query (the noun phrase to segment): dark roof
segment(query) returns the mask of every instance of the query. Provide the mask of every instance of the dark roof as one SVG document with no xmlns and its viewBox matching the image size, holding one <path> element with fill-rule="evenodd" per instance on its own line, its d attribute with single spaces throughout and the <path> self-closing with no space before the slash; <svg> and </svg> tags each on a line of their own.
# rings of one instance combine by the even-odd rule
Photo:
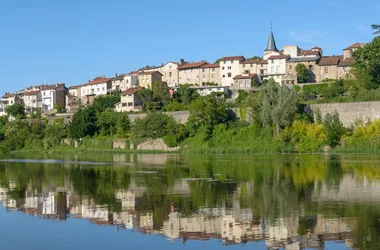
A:
<svg viewBox="0 0 380 250">
<path fill-rule="evenodd" d="M 151 75 L 157 73 L 161 75 L 163 75 L 158 71 L 148 71 L 146 72 L 142 72 L 138 74 L 141 75 Z"/>
<path fill-rule="evenodd" d="M 338 66 L 342 67 L 351 66 L 353 65 L 353 58 L 348 58 L 344 60 L 342 60 L 340 61 Z"/>
<path fill-rule="evenodd" d="M 254 59 L 252 60 L 246 60 L 241 63 L 243 64 L 255 64 L 259 62 L 258 60 Z"/>
<path fill-rule="evenodd" d="M 4 99 L 15 97 L 15 94 L 9 93 L 6 94 L 1 97 Z"/>
<path fill-rule="evenodd" d="M 231 61 L 244 59 L 245 60 L 244 56 L 226 56 L 228 57 L 223 57 L 219 60 L 224 61 Z"/>
<path fill-rule="evenodd" d="M 323 49 L 317 46 L 315 46 L 310 50 L 319 49 L 317 50 L 321 50 Z"/>
<path fill-rule="evenodd" d="M 123 80 L 126 75 L 127 74 L 121 74 L 111 79 L 112 80 Z"/>
<path fill-rule="evenodd" d="M 197 62 L 189 63 L 182 65 L 178 67 L 179 70 L 186 69 L 194 68 L 198 68 L 208 63 L 205 62 L 203 61 L 200 62 Z"/>
<path fill-rule="evenodd" d="M 28 96 L 36 95 L 40 94 L 40 91 L 31 91 L 23 93 L 23 95 Z"/>
<path fill-rule="evenodd" d="M 298 58 L 291 58 L 286 61 L 290 63 L 295 62 L 303 62 L 312 61 L 316 61 L 320 59 L 319 57 L 302 57 Z"/>
<path fill-rule="evenodd" d="M 279 51 L 276 46 L 275 40 L 272 29 L 271 28 L 270 35 L 268 40 L 267 49 L 266 47 L 265 51 L 270 51 L 279 52 Z"/>
<path fill-rule="evenodd" d="M 201 68 L 218 68 L 221 66 L 218 64 L 208 64 L 201 66 Z"/>
<path fill-rule="evenodd" d="M 268 61 L 266 60 L 262 60 L 258 61 L 258 64 L 268 64 Z"/>
<path fill-rule="evenodd" d="M 241 79 L 251 79 L 257 76 L 257 74 L 243 74 L 241 75 L 237 75 L 234 77 L 233 78 L 234 80 Z"/>
<path fill-rule="evenodd" d="M 128 89 L 121 93 L 121 95 L 128 95 L 133 94 L 143 89 L 144 88 L 140 86 L 138 87 Z"/>
<path fill-rule="evenodd" d="M 330 56 L 326 57 L 322 57 L 319 63 L 320 67 L 321 66 L 338 65 L 340 60 L 340 56 Z"/>
<path fill-rule="evenodd" d="M 283 59 L 285 59 L 289 56 L 285 55 L 274 55 L 268 58 L 268 60 Z"/>
<path fill-rule="evenodd" d="M 355 43 L 348 47 L 343 50 L 349 50 L 363 46 L 363 44 L 358 42 L 356 43 Z"/>
<path fill-rule="evenodd" d="M 88 82 L 88 83 L 82 85 L 82 86 L 86 86 L 99 84 L 108 82 L 108 81 L 112 79 L 110 78 L 106 78 L 102 76 L 98 76 L 100 77 L 97 77 L 93 80 Z"/>
<path fill-rule="evenodd" d="M 300 52 L 299 55 L 307 56 L 310 55 L 319 55 L 319 52 L 317 51 L 308 50 L 304 50 Z"/>
<path fill-rule="evenodd" d="M 41 89 L 43 90 L 41 91 L 46 90 L 53 90 L 59 88 L 57 87 L 65 86 L 65 84 L 63 83 L 61 84 L 55 84 L 49 85 Z"/>
</svg>

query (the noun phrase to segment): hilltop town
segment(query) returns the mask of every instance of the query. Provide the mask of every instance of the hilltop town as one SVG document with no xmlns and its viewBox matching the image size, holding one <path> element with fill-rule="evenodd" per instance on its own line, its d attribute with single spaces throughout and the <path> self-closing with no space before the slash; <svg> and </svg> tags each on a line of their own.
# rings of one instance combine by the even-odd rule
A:
<svg viewBox="0 0 380 250">
<path fill-rule="evenodd" d="M 243 56 L 224 56 L 212 63 L 202 60 L 198 62 L 187 62 L 181 58 L 179 62 L 169 62 L 160 66 L 148 66 L 126 74 L 116 74 L 112 77 L 99 76 L 85 83 L 74 86 L 67 86 L 63 83 L 48 85 L 48 84 L 32 86 L 10 93 L 4 93 L 0 106 L 0 115 L 5 115 L 7 107 L 14 104 L 23 104 L 27 114 L 39 109 L 45 112 L 53 112 L 58 109 L 74 113 L 79 107 L 90 105 L 96 97 L 116 92 L 121 92 L 121 101 L 115 105 L 115 111 L 122 112 L 141 111 L 143 103 L 136 93 L 145 88 L 153 89 L 154 83 L 165 84 L 170 88 L 171 93 L 175 92 L 181 85 L 190 84 L 202 96 L 215 92 L 235 99 L 239 90 L 249 91 L 257 88 L 264 80 L 273 79 L 282 85 L 293 86 L 300 84 L 317 84 L 332 80 L 348 78 L 353 62 L 352 52 L 365 44 L 356 43 L 344 48 L 342 55 L 323 55 L 323 49 L 317 46 L 309 49 L 302 49 L 295 45 L 286 45 L 281 50 L 277 48 L 274 34 L 271 29 L 267 45 L 262 57 L 247 58 Z M 297 65 L 304 65 L 307 70 L 307 79 L 301 83 L 298 78 Z"/>
</svg>

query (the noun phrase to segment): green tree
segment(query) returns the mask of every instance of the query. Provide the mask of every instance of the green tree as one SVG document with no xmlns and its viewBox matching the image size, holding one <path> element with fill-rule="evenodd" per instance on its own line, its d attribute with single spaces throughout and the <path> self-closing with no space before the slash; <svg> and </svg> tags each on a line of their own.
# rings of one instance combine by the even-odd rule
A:
<svg viewBox="0 0 380 250">
<path fill-rule="evenodd" d="M 380 37 L 375 37 L 373 41 L 365 45 L 363 48 L 359 47 L 353 54 L 354 62 L 352 71 L 354 75 L 356 80 L 361 88 L 371 89 L 379 87 L 380 83 Z"/>
<path fill-rule="evenodd" d="M 329 146 L 334 147 L 338 145 L 339 145 L 341 137 L 344 133 L 344 129 L 342 124 L 339 118 L 339 114 L 336 112 L 332 113 L 334 114 L 327 114 L 323 122 L 323 126 L 326 136 L 326 142 Z"/>
<path fill-rule="evenodd" d="M 99 136 L 112 136 L 116 134 L 117 127 L 118 113 L 117 113 L 110 109 L 106 109 L 106 110 L 102 112 L 98 112 L 96 115 L 96 124 Z"/>
<path fill-rule="evenodd" d="M 25 117 L 25 108 L 23 104 L 15 104 L 8 106 L 6 109 L 6 113 L 11 116 L 16 117 Z"/>
<path fill-rule="evenodd" d="M 373 30 L 375 30 L 374 34 L 380 34 L 380 25 L 372 24 L 371 26 Z"/>
<path fill-rule="evenodd" d="M 248 92 L 247 92 L 243 90 L 238 90 L 238 97 L 236 99 L 236 103 L 240 104 L 244 102 L 248 96 Z"/>
<path fill-rule="evenodd" d="M 259 60 L 257 61 L 263 60 L 263 58 L 258 56 L 253 56 L 249 58 L 246 59 L 249 60 Z"/>
<path fill-rule="evenodd" d="M 161 106 L 166 102 L 170 100 L 170 96 L 169 89 L 166 83 L 160 83 L 157 81 L 156 81 L 153 86 L 153 99 L 161 104 Z"/>
<path fill-rule="evenodd" d="M 112 109 L 116 103 L 120 102 L 120 95 L 103 95 L 95 98 L 95 99 L 91 106 L 94 110 L 96 112 L 102 112 L 106 110 L 107 109 Z"/>
<path fill-rule="evenodd" d="M 64 110 L 64 109 L 60 104 L 56 103 L 55 105 L 54 103 L 54 109 L 56 109 L 58 113 L 62 113 Z"/>
<path fill-rule="evenodd" d="M 118 138 L 127 138 L 129 135 L 131 128 L 131 124 L 129 119 L 127 115 L 123 113 L 120 113 L 117 120 L 116 129 L 116 133 Z"/>
<path fill-rule="evenodd" d="M 297 78 L 297 82 L 300 83 L 306 83 L 308 79 L 308 71 L 307 67 L 303 64 L 300 64 L 300 63 L 296 65 Z"/>
<path fill-rule="evenodd" d="M 298 103 L 298 95 L 291 89 L 286 86 L 281 86 L 272 79 L 270 79 L 267 84 L 262 87 L 260 91 L 260 120 L 264 125 L 275 126 L 277 137 L 279 137 L 281 129 L 286 126 L 290 125 L 298 109 L 297 107 Z"/>
<path fill-rule="evenodd" d="M 69 137 L 75 139 L 79 139 L 88 136 L 93 136 L 96 132 L 96 115 L 95 110 L 91 107 L 87 107 L 89 108 L 80 109 L 75 113 L 71 122 L 68 127 L 69 131 Z"/>
<path fill-rule="evenodd" d="M 221 123 L 225 123 L 228 121 L 228 117 L 226 103 L 217 99 L 214 96 L 211 95 L 203 97 L 200 97 L 191 103 L 189 107 L 190 115 L 188 121 L 188 125 L 194 134 L 198 128 L 204 125 L 211 134 L 213 127 Z"/>
<path fill-rule="evenodd" d="M 195 89 L 191 88 L 191 85 L 187 84 L 183 84 L 185 85 L 180 85 L 180 86 L 173 94 L 172 100 L 176 100 L 181 103 L 185 105 L 189 105 L 192 101 L 199 97 L 199 95 L 197 91 Z"/>
</svg>

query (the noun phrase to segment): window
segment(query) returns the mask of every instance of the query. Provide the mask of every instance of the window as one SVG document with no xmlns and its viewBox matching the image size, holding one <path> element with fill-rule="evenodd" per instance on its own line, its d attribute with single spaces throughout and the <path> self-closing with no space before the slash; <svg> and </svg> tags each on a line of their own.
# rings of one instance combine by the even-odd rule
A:
<svg viewBox="0 0 380 250">
<path fill-rule="evenodd" d="M 243 88 L 245 86 L 243 85 L 245 84 L 241 83 L 239 84 L 240 88 Z"/>
<path fill-rule="evenodd" d="M 289 65 L 289 70 L 292 70 L 292 65 Z"/>
<path fill-rule="evenodd" d="M 243 68 L 245 68 L 245 64 L 243 64 Z"/>
<path fill-rule="evenodd" d="M 276 71 L 276 73 L 279 73 L 280 71 L 280 66 L 277 66 Z"/>
<path fill-rule="evenodd" d="M 202 69 L 202 72 L 205 72 L 205 69 Z"/>
<path fill-rule="evenodd" d="M 127 103 L 122 103 L 122 107 L 126 107 L 127 105 Z"/>
<path fill-rule="evenodd" d="M 212 68 L 213 73 L 215 70 L 215 68 Z"/>
<path fill-rule="evenodd" d="M 172 77 L 172 72 L 169 72 L 169 77 Z"/>
<path fill-rule="evenodd" d="M 226 67 L 222 67 L 222 70 L 226 69 L 224 68 Z"/>
<path fill-rule="evenodd" d="M 221 76 L 224 78 L 225 78 L 225 75 Z"/>
<path fill-rule="evenodd" d="M 313 70 L 313 65 L 309 65 L 309 70 Z"/>
<path fill-rule="evenodd" d="M 263 75 L 264 75 L 264 70 L 260 70 L 260 74 Z"/>
<path fill-rule="evenodd" d="M 271 68 L 271 73 L 274 73 L 275 69 L 275 67 L 273 65 Z"/>
<path fill-rule="evenodd" d="M 169 69 L 173 68 L 172 67 L 172 65 L 169 65 Z"/>
<path fill-rule="evenodd" d="M 250 67 L 253 67 L 253 64 L 250 64 Z"/>
<path fill-rule="evenodd" d="M 102 91 L 105 91 L 105 87 L 104 88 L 103 86 Z"/>
<path fill-rule="evenodd" d="M 228 66 L 229 71 L 231 68 L 231 66 Z"/>
<path fill-rule="evenodd" d="M 228 73 L 228 77 L 231 77 L 233 75 L 230 73 Z"/>
<path fill-rule="evenodd" d="M 129 107 L 134 105 L 133 104 L 132 102 L 128 102 L 128 105 Z"/>
<path fill-rule="evenodd" d="M 224 64 L 226 64 L 226 61 L 223 61 Z"/>
<path fill-rule="evenodd" d="M 214 74 L 211 74 L 211 78 L 214 78 Z"/>
<path fill-rule="evenodd" d="M 274 62 L 273 58 L 271 61 L 272 65 Z"/>
<path fill-rule="evenodd" d="M 346 74 L 348 73 L 347 67 L 343 67 L 343 71 L 345 75 Z"/>
<path fill-rule="evenodd" d="M 100 90 L 100 88 L 97 88 L 98 93 Z"/>
<path fill-rule="evenodd" d="M 261 64 L 261 67 L 263 67 L 263 64 Z"/>
<path fill-rule="evenodd" d="M 328 67 L 326 65 L 324 68 L 324 73 L 328 73 Z"/>
</svg>

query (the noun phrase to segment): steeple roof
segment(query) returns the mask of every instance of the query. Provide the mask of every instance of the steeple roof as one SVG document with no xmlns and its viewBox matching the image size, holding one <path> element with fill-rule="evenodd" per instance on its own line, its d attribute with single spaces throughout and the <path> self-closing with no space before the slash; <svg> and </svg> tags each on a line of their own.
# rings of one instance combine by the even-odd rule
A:
<svg viewBox="0 0 380 250">
<path fill-rule="evenodd" d="M 275 40 L 272 29 L 271 28 L 270 35 L 268 40 L 267 49 L 266 47 L 265 51 L 270 51 L 279 52 L 279 51 L 276 46 Z"/>
</svg>

